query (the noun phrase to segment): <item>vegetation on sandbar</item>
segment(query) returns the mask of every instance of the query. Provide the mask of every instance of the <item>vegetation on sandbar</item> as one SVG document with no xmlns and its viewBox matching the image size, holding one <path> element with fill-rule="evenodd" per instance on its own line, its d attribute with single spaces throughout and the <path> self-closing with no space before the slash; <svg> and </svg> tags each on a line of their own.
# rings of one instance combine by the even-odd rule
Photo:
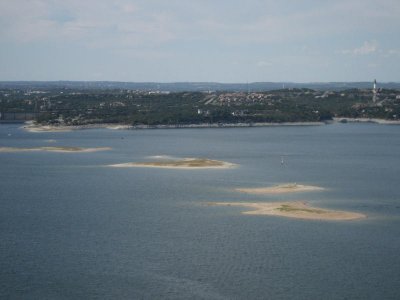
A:
<svg viewBox="0 0 400 300">
<path fill-rule="evenodd" d="M 313 209 L 299 208 L 291 206 L 286 204 L 282 204 L 281 207 L 275 209 L 284 212 L 296 212 L 300 211 L 310 213 L 315 213 L 320 214 L 327 213 L 326 211 L 318 209 Z"/>
</svg>

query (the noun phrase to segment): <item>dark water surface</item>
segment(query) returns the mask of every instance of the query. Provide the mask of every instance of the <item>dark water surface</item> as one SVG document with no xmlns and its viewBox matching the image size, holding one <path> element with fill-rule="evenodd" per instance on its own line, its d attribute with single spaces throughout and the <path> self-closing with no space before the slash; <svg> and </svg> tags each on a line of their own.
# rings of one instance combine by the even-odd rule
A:
<svg viewBox="0 0 400 300">
<path fill-rule="evenodd" d="M 111 151 L 91 153 L 54 153 L 38 152 L 0 153 L 0 299 L 400 299 L 400 127 L 368 124 L 338 124 L 327 126 L 218 129 L 144 130 L 90 130 L 62 133 L 28 133 L 13 125 L 0 125 L 0 147 L 70 146 L 87 147 L 113 147 Z M 341 222 L 308 221 L 268 216 L 241 216 L 242 208 L 205 206 L 208 201 L 276 201 L 306 200 L 312 205 L 327 208 L 360 212 L 369 215 L 365 220 Z M 226 170 L 175 170 L 148 168 L 109 168 L 104 165 L 145 160 L 154 155 L 168 155 L 176 157 L 203 157 L 238 163 L 240 168 Z M 233 188 L 267 186 L 289 182 L 322 186 L 327 191 L 275 196 L 248 195 L 235 192 Z"/>
</svg>

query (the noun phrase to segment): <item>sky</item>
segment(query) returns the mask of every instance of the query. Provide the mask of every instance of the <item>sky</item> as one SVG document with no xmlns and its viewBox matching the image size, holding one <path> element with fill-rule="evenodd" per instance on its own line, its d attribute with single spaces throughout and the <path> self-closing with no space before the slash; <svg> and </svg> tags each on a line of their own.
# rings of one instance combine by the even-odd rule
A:
<svg viewBox="0 0 400 300">
<path fill-rule="evenodd" d="M 155 82 L 224 82 L 228 83 L 261 82 L 306 82 L 367 81 L 400 82 L 400 0 L 394 0 L 240 0 L 39 0 L 0 0 L 0 81 L 30 80 L 47 81 L 61 80 Z"/>
</svg>

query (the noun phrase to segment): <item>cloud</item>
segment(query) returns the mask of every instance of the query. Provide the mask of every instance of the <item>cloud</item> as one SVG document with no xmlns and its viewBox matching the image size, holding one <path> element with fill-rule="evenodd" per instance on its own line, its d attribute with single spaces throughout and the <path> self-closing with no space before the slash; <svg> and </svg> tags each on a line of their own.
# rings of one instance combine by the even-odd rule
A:
<svg viewBox="0 0 400 300">
<path fill-rule="evenodd" d="M 390 55 L 400 55 L 400 49 L 391 49 L 387 51 L 387 54 Z"/>
<path fill-rule="evenodd" d="M 370 63 L 366 66 L 368 66 L 368 68 L 377 68 L 381 66 L 380 64 L 376 63 Z"/>
<path fill-rule="evenodd" d="M 343 54 L 362 55 L 366 55 L 371 54 L 377 52 L 379 47 L 377 41 L 365 41 L 363 45 L 360 47 L 355 48 L 351 49 L 343 50 L 340 52 Z"/>
<path fill-rule="evenodd" d="M 372 0 L 338 0 L 333 2 L 307 1 L 300 1 L 290 5 L 270 0 L 249 0 L 249 5 L 245 7 L 238 1 L 219 1 L 171 0 L 167 3 L 163 0 L 116 0 L 112 1 L 102 0 L 66 0 L 62 1 L 46 0 L 15 0 L 11 1 L 0 1 L 0 37 L 23 43 L 35 41 L 78 41 L 103 47 L 153 47 L 176 41 L 187 43 L 194 41 L 223 45 L 229 47 L 239 45 L 267 45 L 283 43 L 292 43 L 346 33 L 350 34 L 389 24 L 393 29 L 399 26 L 400 5 L 394 0 L 384 0 L 384 5 L 378 5 Z M 343 53 L 359 55 L 373 53 L 377 45 L 367 42 L 359 48 L 344 51 Z"/>
<path fill-rule="evenodd" d="M 123 61 L 134 70 L 151 68 L 155 61 L 166 70 L 176 71 L 197 74 L 196 69 L 215 70 L 209 72 L 210 76 L 230 67 L 240 75 L 246 72 L 237 72 L 241 69 L 263 75 L 280 76 L 271 66 L 283 65 L 288 69 L 294 65 L 302 67 L 296 72 L 282 72 L 281 76 L 302 76 L 327 69 L 327 65 L 333 68 L 348 63 L 358 64 L 362 59 L 350 59 L 373 56 L 380 59 L 382 66 L 398 67 L 399 50 L 400 0 L 340 0 L 330 1 L 310 0 L 288 1 L 264 0 L 247 0 L 245 7 L 240 0 L 167 0 L 11 0 L 0 0 L 0 36 L 1 52 L 0 63 L 15 61 L 14 52 L 22 56 L 42 59 L 44 66 L 48 58 L 63 56 L 68 61 L 75 61 L 82 66 L 89 66 L 91 61 L 101 61 L 104 56 L 108 58 L 110 71 L 114 68 L 113 62 Z M 107 74 L 107 67 L 104 67 L 103 74 Z M 342 54 L 346 55 L 349 60 L 344 60 Z"/>
<path fill-rule="evenodd" d="M 24 44 L 33 42 L 52 41 L 75 42 L 80 41 L 82 45 L 109 47 L 113 48 L 117 46 L 125 47 L 152 46 L 171 41 L 175 38 L 174 32 L 177 27 L 173 14 L 148 9 L 132 3 L 127 0 L 106 1 L 88 0 L 83 1 L 73 0 L 64 1 L 59 3 L 45 0 L 28 1 L 24 0 L 17 0 L 12 2 L 0 2 L 0 37 Z"/>
<path fill-rule="evenodd" d="M 259 61 L 256 63 L 257 67 L 269 67 L 273 65 L 273 63 L 269 61 Z"/>
<path fill-rule="evenodd" d="M 121 8 L 123 12 L 128 13 L 128 14 L 133 13 L 137 11 L 137 9 L 136 5 L 130 3 L 126 3 L 126 4 L 121 5 Z"/>
</svg>

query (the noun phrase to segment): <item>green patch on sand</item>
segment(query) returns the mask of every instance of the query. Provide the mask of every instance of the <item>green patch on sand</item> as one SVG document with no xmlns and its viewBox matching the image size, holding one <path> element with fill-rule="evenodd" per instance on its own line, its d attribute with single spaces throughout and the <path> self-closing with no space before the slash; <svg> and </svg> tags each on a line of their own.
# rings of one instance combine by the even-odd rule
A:
<svg viewBox="0 0 400 300">
<path fill-rule="evenodd" d="M 224 162 L 219 161 L 215 160 L 205 159 L 187 159 L 183 160 L 178 160 L 159 162 L 149 162 L 137 163 L 146 166 L 146 165 L 153 166 L 158 166 L 163 167 L 161 166 L 180 167 L 217 167 L 224 166 Z"/>
<path fill-rule="evenodd" d="M 301 208 L 295 207 L 287 204 L 283 204 L 279 207 L 275 209 L 284 212 L 296 212 L 300 211 L 310 213 L 312 213 L 323 214 L 328 212 L 323 210 L 317 209 L 305 208 Z"/>
</svg>

